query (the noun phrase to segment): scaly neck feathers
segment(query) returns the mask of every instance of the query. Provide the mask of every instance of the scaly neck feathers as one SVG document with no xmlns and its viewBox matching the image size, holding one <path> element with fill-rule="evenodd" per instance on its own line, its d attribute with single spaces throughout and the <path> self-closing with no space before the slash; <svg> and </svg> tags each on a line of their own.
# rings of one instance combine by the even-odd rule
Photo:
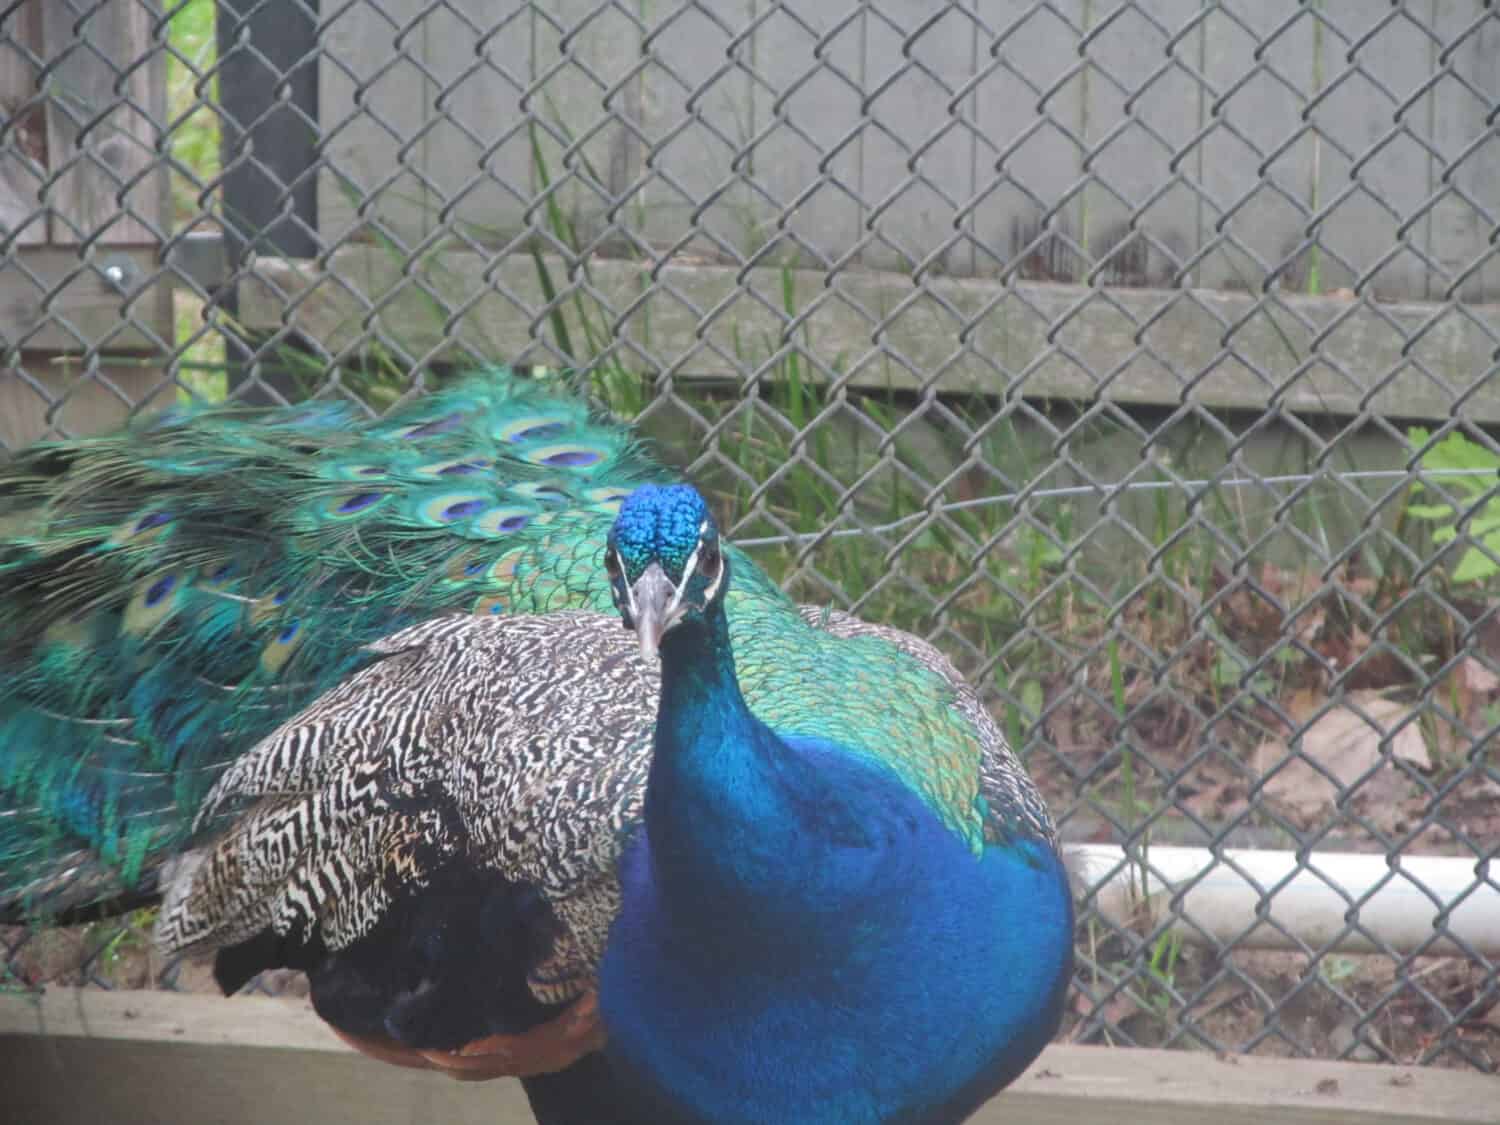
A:
<svg viewBox="0 0 1500 1125">
<path fill-rule="evenodd" d="M 765 939 L 846 941 L 858 927 L 821 925 L 824 919 L 855 907 L 869 910 L 872 882 L 899 883 L 900 865 L 889 862 L 901 832 L 885 821 L 886 803 L 876 786 L 899 783 L 895 774 L 864 758 L 851 772 L 827 767 L 848 753 L 840 748 L 780 736 L 750 713 L 739 688 L 723 605 L 715 603 L 697 620 L 682 622 L 661 639 L 662 695 L 644 817 L 652 845 L 653 873 L 665 910 L 678 906 L 694 929 L 703 929 L 706 920 L 728 940 L 742 945 L 749 933 Z"/>
</svg>

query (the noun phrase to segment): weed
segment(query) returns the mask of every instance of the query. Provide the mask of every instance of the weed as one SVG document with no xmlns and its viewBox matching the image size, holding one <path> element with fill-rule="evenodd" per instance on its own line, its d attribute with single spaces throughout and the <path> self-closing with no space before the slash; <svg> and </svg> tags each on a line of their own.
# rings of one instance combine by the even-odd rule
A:
<svg viewBox="0 0 1500 1125">
<path fill-rule="evenodd" d="M 1182 941 L 1176 930 L 1170 930 L 1159 935 L 1152 944 L 1150 956 L 1145 969 L 1147 984 L 1145 991 L 1145 1007 L 1164 1025 L 1169 1025 L 1174 1017 L 1174 1012 L 1180 1002 L 1176 990 L 1176 972 L 1182 949 Z"/>
<path fill-rule="evenodd" d="M 1336 955 L 1326 955 L 1317 962 L 1320 975 L 1325 982 L 1332 986 L 1338 986 L 1356 975 L 1359 968 L 1357 962 L 1350 958 Z"/>
<path fill-rule="evenodd" d="M 1408 439 L 1414 448 L 1425 448 L 1419 465 L 1425 471 L 1470 474 L 1444 476 L 1441 488 L 1418 478 L 1412 485 L 1412 493 L 1431 496 L 1435 503 L 1408 503 L 1404 513 L 1411 518 L 1441 525 L 1431 534 L 1434 544 L 1454 543 L 1461 534 L 1476 545 L 1467 547 L 1449 574 L 1455 584 L 1479 583 L 1493 578 L 1500 570 L 1495 556 L 1500 556 L 1500 496 L 1496 489 L 1500 458 L 1489 448 L 1471 440 L 1455 430 L 1431 445 L 1431 432 L 1418 426 L 1408 430 Z"/>
<path fill-rule="evenodd" d="M 171 155 L 171 202 L 175 229 L 191 231 L 204 213 L 210 210 L 218 194 L 214 187 L 221 167 L 219 118 L 212 105 L 218 101 L 214 0 L 185 0 L 169 11 L 167 70 L 168 105 L 170 118 L 167 137 Z M 220 327 L 205 321 L 203 301 L 189 289 L 178 289 L 174 295 L 175 369 L 183 400 L 222 401 L 228 390 L 225 346 Z"/>
</svg>

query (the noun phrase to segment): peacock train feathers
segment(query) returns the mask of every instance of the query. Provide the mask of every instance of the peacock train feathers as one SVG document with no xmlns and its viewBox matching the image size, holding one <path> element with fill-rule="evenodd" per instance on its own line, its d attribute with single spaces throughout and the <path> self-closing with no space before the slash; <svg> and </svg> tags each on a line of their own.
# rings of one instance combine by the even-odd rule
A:
<svg viewBox="0 0 1500 1125">
<path fill-rule="evenodd" d="M 373 422 L 348 404 L 315 403 L 275 412 L 230 408 L 160 414 L 110 436 L 35 446 L 0 467 L 0 885 L 0 902 L 35 912 L 63 909 L 150 880 L 159 860 L 180 848 L 202 799 L 223 766 L 367 659 L 362 646 L 398 628 L 444 613 L 510 614 L 609 604 L 599 556 L 615 508 L 637 483 L 664 475 L 619 428 L 598 423 L 578 400 L 497 369 L 411 403 L 391 418 Z"/>
<path fill-rule="evenodd" d="M 497 369 L 415 402 L 380 423 L 328 404 L 277 412 L 210 411 L 150 420 L 120 435 L 35 448 L 0 473 L 0 624 L 0 903 L 52 910 L 159 883 L 166 894 L 156 936 L 164 950 L 212 951 L 226 991 L 271 964 L 307 969 L 317 1010 L 341 1031 L 439 1050 L 537 1027 L 597 987 L 611 1045 L 558 1073 L 525 1080 L 539 1121 L 561 1125 L 617 1121 L 958 1121 L 1028 1062 L 1054 1030 L 1070 959 L 1071 907 L 1046 809 L 986 711 L 947 661 L 924 641 L 838 613 L 796 608 L 743 554 L 722 543 L 700 498 L 650 461 L 622 431 L 591 417 L 577 400 Z"/>
</svg>

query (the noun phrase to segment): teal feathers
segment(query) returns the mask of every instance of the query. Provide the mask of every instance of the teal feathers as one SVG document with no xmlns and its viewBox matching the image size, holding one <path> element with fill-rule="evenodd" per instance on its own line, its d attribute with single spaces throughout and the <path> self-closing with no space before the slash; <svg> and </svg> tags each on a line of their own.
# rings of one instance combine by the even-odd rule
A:
<svg viewBox="0 0 1500 1125">
<path fill-rule="evenodd" d="M 21 895 L 40 908 L 61 907 L 134 884 L 183 842 L 198 804 L 222 765 L 364 660 L 360 646 L 401 626 L 446 612 L 533 613 L 564 607 L 608 607 L 599 554 L 613 514 L 635 483 L 664 476 L 619 427 L 598 421 L 576 397 L 496 369 L 410 403 L 385 420 L 371 421 L 356 405 L 316 402 L 274 413 L 234 408 L 167 412 L 112 435 L 34 447 L 0 468 L 0 823 L 0 902 Z"/>
</svg>

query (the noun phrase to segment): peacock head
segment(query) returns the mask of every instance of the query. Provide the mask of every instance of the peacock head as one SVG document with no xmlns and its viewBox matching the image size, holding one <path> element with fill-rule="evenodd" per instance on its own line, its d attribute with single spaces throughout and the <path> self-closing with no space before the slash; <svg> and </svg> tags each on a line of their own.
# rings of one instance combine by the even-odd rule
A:
<svg viewBox="0 0 1500 1125">
<path fill-rule="evenodd" d="M 640 486 L 623 502 L 609 536 L 605 556 L 614 602 L 626 628 L 636 631 L 644 657 L 656 657 L 662 636 L 685 623 L 702 622 L 710 611 L 721 603 L 728 586 L 728 566 L 722 552 L 719 533 L 706 503 L 695 489 L 688 485 Z"/>
</svg>

